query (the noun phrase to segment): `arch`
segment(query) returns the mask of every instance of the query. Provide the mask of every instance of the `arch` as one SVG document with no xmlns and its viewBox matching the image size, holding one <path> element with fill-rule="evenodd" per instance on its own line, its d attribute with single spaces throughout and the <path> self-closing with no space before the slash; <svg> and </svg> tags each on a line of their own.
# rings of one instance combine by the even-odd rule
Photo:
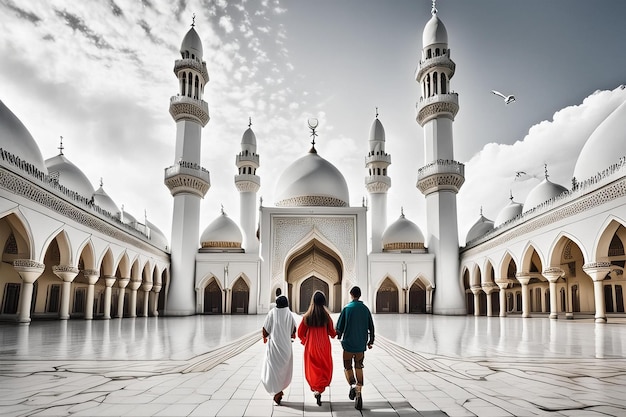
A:
<svg viewBox="0 0 626 417">
<path fill-rule="evenodd" d="M 552 249 L 550 250 L 549 267 L 559 267 L 561 261 L 562 255 L 567 249 L 569 242 L 571 242 L 576 245 L 581 252 L 583 257 L 583 264 L 587 263 L 589 262 L 587 253 L 585 248 L 579 240 L 570 234 L 562 231 L 558 235 L 555 239 L 552 245 Z"/>
<path fill-rule="evenodd" d="M 492 264 L 491 260 L 488 259 L 485 266 L 485 273 L 481 275 L 481 285 L 487 284 L 491 284 L 495 283 L 495 271 Z"/>
<path fill-rule="evenodd" d="M 597 237 L 594 245 L 595 261 L 609 261 L 609 250 L 614 236 L 618 236 L 622 243 L 626 242 L 626 223 L 616 217 L 612 216 L 606 220 Z"/>
<path fill-rule="evenodd" d="M 47 255 L 51 245 L 55 242 L 57 247 L 59 258 L 54 257 L 54 262 L 58 262 L 57 266 L 58 265 L 70 265 L 75 266 L 72 262 L 72 254 L 71 247 L 68 235 L 65 231 L 61 229 L 57 234 L 52 236 L 44 245 L 44 260 Z"/>
<path fill-rule="evenodd" d="M 0 241 L 3 245 L 2 248 L 5 249 L 8 240 L 12 233 L 15 244 L 15 249 L 13 255 L 15 255 L 15 259 L 23 258 L 30 259 L 34 259 L 34 244 L 32 235 L 27 221 L 19 211 L 11 211 L 13 212 L 4 213 L 0 221 Z M 4 259 L 4 249 L 3 251 L 3 261 Z"/>
<path fill-rule="evenodd" d="M 400 293 L 397 285 L 391 277 L 387 276 L 382 282 L 378 288 L 376 294 L 376 313 L 399 313 L 399 299 Z"/>
<path fill-rule="evenodd" d="M 511 278 L 515 279 L 515 275 L 510 276 L 511 270 L 515 270 L 514 274 L 518 271 L 517 261 L 513 255 L 509 250 L 506 250 L 500 262 L 499 272 L 499 276 L 498 278 L 503 280 Z"/>
<path fill-rule="evenodd" d="M 123 252 L 121 255 L 120 259 L 118 261 L 116 268 L 116 273 L 118 273 L 121 275 L 117 277 L 119 278 L 130 278 L 131 271 L 131 267 L 129 258 L 127 253 Z"/>
<path fill-rule="evenodd" d="M 150 264 L 149 262 L 146 262 L 142 268 L 142 272 L 141 279 L 143 283 L 152 283 L 152 275 L 151 271 Z"/>
<path fill-rule="evenodd" d="M 410 284 L 409 288 L 408 313 L 419 314 L 423 314 L 427 313 L 427 292 L 432 286 L 430 282 L 424 277 L 420 275 Z"/>
<path fill-rule="evenodd" d="M 92 240 L 86 240 L 85 242 L 79 250 L 79 265 L 81 264 L 81 258 L 82 260 L 82 268 L 79 266 L 79 269 L 92 269 L 96 269 L 95 250 L 91 241 Z"/>
<path fill-rule="evenodd" d="M 532 273 L 540 273 L 543 269 L 543 265 L 547 265 L 544 261 L 544 257 L 536 248 L 532 241 L 527 243 L 526 247 L 523 252 L 521 260 L 521 271 L 517 272 Z"/>
<path fill-rule="evenodd" d="M 231 314 L 248 314 L 249 303 L 250 297 L 250 288 L 249 281 L 245 275 L 240 275 L 234 282 L 232 285 L 231 298 Z"/>
<path fill-rule="evenodd" d="M 222 314 L 222 295 L 223 293 L 222 288 L 219 282 L 215 276 L 210 276 L 205 279 L 206 285 L 203 287 L 201 287 L 203 295 L 203 307 L 202 312 L 205 314 Z"/>
<path fill-rule="evenodd" d="M 113 276 L 115 273 L 115 261 L 111 249 L 107 248 L 102 259 L 100 263 L 100 272 L 101 276 Z"/>
<path fill-rule="evenodd" d="M 481 285 L 482 277 L 482 271 L 480 267 L 476 262 L 473 266 L 473 270 L 471 274 L 471 278 L 470 283 L 471 287 L 475 286 L 479 286 Z"/>
</svg>

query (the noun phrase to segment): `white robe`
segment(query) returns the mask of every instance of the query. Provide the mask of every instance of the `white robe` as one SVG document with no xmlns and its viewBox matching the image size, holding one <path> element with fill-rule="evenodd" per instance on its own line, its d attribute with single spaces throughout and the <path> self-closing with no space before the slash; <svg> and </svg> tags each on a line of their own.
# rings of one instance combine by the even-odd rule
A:
<svg viewBox="0 0 626 417">
<path fill-rule="evenodd" d="M 261 380 L 267 392 L 273 395 L 285 389 L 291 383 L 293 370 L 293 356 L 291 336 L 296 323 L 288 306 L 284 308 L 274 308 L 269 311 L 263 326 L 269 334 L 265 355 L 261 371 Z"/>
</svg>

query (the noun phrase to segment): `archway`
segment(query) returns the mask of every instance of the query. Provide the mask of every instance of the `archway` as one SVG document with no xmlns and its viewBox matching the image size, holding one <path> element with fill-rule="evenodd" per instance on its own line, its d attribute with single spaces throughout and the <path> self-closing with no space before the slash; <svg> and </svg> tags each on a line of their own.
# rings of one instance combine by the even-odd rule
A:
<svg viewBox="0 0 626 417">
<path fill-rule="evenodd" d="M 326 295 L 328 305 L 331 312 L 339 312 L 342 306 L 341 291 L 343 268 L 340 257 L 330 248 L 316 239 L 311 239 L 308 243 L 294 252 L 286 261 L 286 278 L 288 285 L 288 297 L 292 303 L 294 311 L 303 312 L 308 308 L 313 292 L 318 289 Z"/>
<path fill-rule="evenodd" d="M 220 288 L 218 284 L 213 277 L 204 290 L 204 304 L 203 313 L 208 314 L 222 314 L 222 293 Z"/>
<path fill-rule="evenodd" d="M 239 277 L 233 286 L 232 291 L 232 299 L 231 314 L 248 314 L 249 296 L 250 291 L 248 285 L 245 280 L 241 277 Z"/>
<path fill-rule="evenodd" d="M 398 287 L 394 284 L 390 278 L 386 278 L 381 285 L 378 290 L 376 296 L 376 313 L 399 313 L 398 299 L 399 301 Z"/>
<path fill-rule="evenodd" d="M 411 286 L 409 292 L 409 313 L 419 314 L 427 312 L 426 308 L 427 300 L 427 293 L 426 289 L 424 285 L 421 281 L 417 280 Z"/>
<path fill-rule="evenodd" d="M 329 294 L 329 285 L 324 281 L 314 276 L 308 278 L 301 284 L 300 289 L 300 299 L 299 312 L 301 313 L 306 312 L 310 304 L 313 294 L 317 291 L 321 291 L 326 296 L 327 304 L 328 306 Z"/>
</svg>

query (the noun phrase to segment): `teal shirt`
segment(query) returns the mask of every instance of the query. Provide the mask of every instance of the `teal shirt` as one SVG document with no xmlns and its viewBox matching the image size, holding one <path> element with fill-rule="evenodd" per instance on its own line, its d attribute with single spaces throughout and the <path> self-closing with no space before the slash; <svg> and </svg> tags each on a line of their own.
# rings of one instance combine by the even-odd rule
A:
<svg viewBox="0 0 626 417">
<path fill-rule="evenodd" d="M 370 310 L 359 300 L 353 300 L 343 308 L 336 325 L 337 338 L 341 340 L 342 346 L 345 351 L 356 353 L 363 352 L 367 349 L 367 344 L 373 344 L 375 334 L 373 320 Z"/>
</svg>

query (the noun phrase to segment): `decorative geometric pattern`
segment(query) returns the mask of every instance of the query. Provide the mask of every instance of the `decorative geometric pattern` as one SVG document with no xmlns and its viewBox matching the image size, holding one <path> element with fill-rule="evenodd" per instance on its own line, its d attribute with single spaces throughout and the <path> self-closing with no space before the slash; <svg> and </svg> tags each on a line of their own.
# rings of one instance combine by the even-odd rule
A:
<svg viewBox="0 0 626 417">
<path fill-rule="evenodd" d="M 273 279 L 283 273 L 282 268 L 288 252 L 292 250 L 306 235 L 315 230 L 335 245 L 342 259 L 344 268 L 343 277 L 351 281 L 355 280 L 355 266 L 356 241 L 355 218 L 323 217 L 274 217 L 272 222 L 273 250 L 271 262 L 271 275 Z"/>
<path fill-rule="evenodd" d="M 451 94 L 439 94 L 425 99 L 421 99 L 418 103 L 418 111 L 417 120 L 421 127 L 427 122 L 435 117 L 444 116 L 454 119 L 459 109 L 458 100 L 458 96 L 455 92 Z"/>
<path fill-rule="evenodd" d="M 292 207 L 313 206 L 336 207 L 346 207 L 347 203 L 334 197 L 320 196 L 300 196 L 286 199 L 280 201 L 275 204 L 278 207 Z"/>
<path fill-rule="evenodd" d="M 178 96 L 172 96 L 170 102 L 170 106 L 169 110 L 171 115 L 176 122 L 183 120 L 189 120 L 201 124 L 202 127 L 206 126 L 209 120 L 208 106 L 204 101 L 192 99 L 188 97 Z"/>
<path fill-rule="evenodd" d="M 45 268 L 45 264 L 29 259 L 17 259 L 12 262 L 14 263 L 13 264 L 14 268 L 34 268 L 44 270 Z"/>
<path fill-rule="evenodd" d="M 423 249 L 425 248 L 423 243 L 413 242 L 399 242 L 397 243 L 391 243 L 385 244 L 383 248 L 385 251 L 394 250 L 410 250 Z"/>
<path fill-rule="evenodd" d="M 416 80 L 421 83 L 424 75 L 432 69 L 439 68 L 443 68 L 449 71 L 448 79 L 453 77 L 455 70 L 455 63 L 448 57 L 446 52 L 446 55 L 436 56 L 425 60 L 420 62 L 418 71 L 416 75 Z"/>
<path fill-rule="evenodd" d="M 191 69 L 201 74 L 202 78 L 202 84 L 206 84 L 209 80 L 208 70 L 207 70 L 205 61 L 201 62 L 195 59 L 187 58 L 175 60 L 174 73 L 178 76 L 179 71 L 184 70 Z"/>
</svg>

